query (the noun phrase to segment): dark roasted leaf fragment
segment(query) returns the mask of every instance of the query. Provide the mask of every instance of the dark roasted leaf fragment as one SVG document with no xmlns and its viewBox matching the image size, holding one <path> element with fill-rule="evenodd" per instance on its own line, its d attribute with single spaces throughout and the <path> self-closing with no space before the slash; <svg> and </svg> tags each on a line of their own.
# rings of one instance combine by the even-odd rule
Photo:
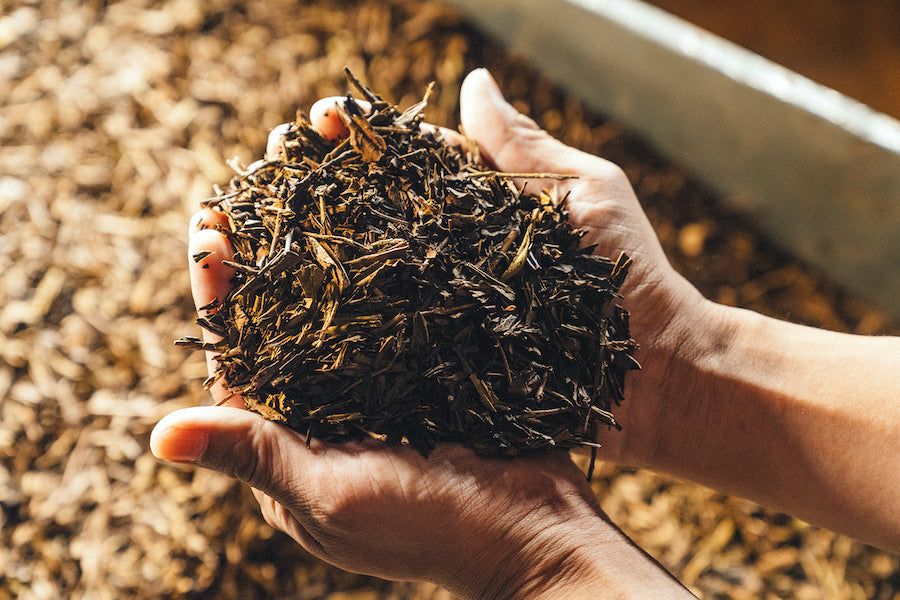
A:
<svg viewBox="0 0 900 600">
<path fill-rule="evenodd" d="M 428 98 L 401 113 L 349 75 L 351 84 L 373 108 L 366 115 L 351 96 L 343 103 L 342 117 L 351 137 L 335 145 L 318 135 L 301 118 L 288 129 L 280 156 L 236 177 L 215 205 L 226 214 L 235 255 L 227 264 L 235 270 L 233 291 L 198 322 L 223 340 L 214 344 L 186 337 L 180 345 L 219 352 L 216 376 L 244 398 L 248 409 L 329 442 L 373 437 L 392 444 L 407 443 L 425 454 L 441 442 L 463 443 L 484 454 L 514 455 L 556 447 L 595 446 L 597 426 L 618 427 L 612 411 L 622 401 L 625 372 L 638 368 L 626 313 L 616 302 L 631 260 L 623 255 L 613 262 L 581 248 L 582 233 L 569 226 L 563 203 L 549 192 L 534 197 L 513 187 L 510 175 L 485 169 L 476 155 L 449 145 L 421 125 Z"/>
</svg>

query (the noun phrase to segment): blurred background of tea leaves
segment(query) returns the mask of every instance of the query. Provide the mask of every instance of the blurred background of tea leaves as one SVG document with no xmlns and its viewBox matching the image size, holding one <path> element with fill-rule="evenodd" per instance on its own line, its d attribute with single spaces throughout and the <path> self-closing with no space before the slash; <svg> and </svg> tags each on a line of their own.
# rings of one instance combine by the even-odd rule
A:
<svg viewBox="0 0 900 600">
<path fill-rule="evenodd" d="M 268 130 L 321 96 L 346 92 L 343 68 L 347 65 L 373 89 L 404 107 L 420 99 L 428 80 L 439 84 L 427 118 L 442 125 L 456 125 L 458 83 L 470 68 L 488 65 L 515 104 L 568 143 L 611 158 L 626 168 L 673 263 L 713 299 L 818 326 L 863 333 L 897 332 L 896 323 L 777 250 L 736 215 L 723 212 L 704 188 L 618 125 L 588 111 L 522 62 L 471 29 L 459 14 L 437 3 L 414 0 L 293 1 L 283 0 L 58 0 L 0 3 L 0 427 L 0 598 L 252 598 L 409 599 L 450 597 L 428 585 L 387 582 L 342 572 L 314 559 L 264 523 L 248 490 L 217 474 L 159 463 L 147 451 L 149 432 L 160 417 L 173 409 L 204 403 L 202 357 L 173 347 L 173 339 L 196 332 L 186 270 L 186 223 L 198 203 L 232 175 L 224 161 L 236 155 L 246 165 L 261 154 Z M 697 593 L 707 598 L 900 598 L 900 559 L 745 501 L 656 474 L 601 465 L 595 486 L 611 518 Z"/>
</svg>

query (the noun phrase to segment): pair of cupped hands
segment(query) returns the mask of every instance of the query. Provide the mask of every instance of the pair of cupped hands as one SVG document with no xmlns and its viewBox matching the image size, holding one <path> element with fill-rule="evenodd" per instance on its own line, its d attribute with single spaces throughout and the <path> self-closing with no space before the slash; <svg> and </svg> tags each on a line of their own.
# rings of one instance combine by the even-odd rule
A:
<svg viewBox="0 0 900 600">
<path fill-rule="evenodd" d="M 376 441 L 335 445 L 319 443 L 244 409 L 240 398 L 229 398 L 224 405 L 182 409 L 164 417 L 152 432 L 151 448 L 156 457 L 220 471 L 251 485 L 267 522 L 286 533 L 313 554 L 345 570 L 393 579 L 430 581 L 464 597 L 534 597 L 590 577 L 590 563 L 596 550 L 629 544 L 603 515 L 583 473 L 564 451 L 513 460 L 480 458 L 464 447 L 439 446 L 427 459 L 408 447 L 388 447 Z M 635 262 L 622 290 L 635 339 L 645 347 L 662 335 L 681 305 L 695 298 L 671 268 L 623 172 L 612 163 L 561 144 L 508 104 L 488 71 L 481 69 L 469 73 L 460 90 L 462 128 L 492 165 L 503 171 L 562 173 L 576 176 L 559 183 L 573 225 L 587 231 L 583 243 L 596 246 L 596 253 L 614 257 L 624 250 Z M 210 252 L 200 263 L 188 260 L 195 305 L 201 307 L 228 293 L 231 270 L 221 262 L 232 255 L 228 240 L 212 226 L 223 218 L 220 213 L 204 208 L 191 219 L 189 253 Z M 625 430 L 601 432 L 601 458 L 622 462 L 632 461 L 640 452 L 642 423 L 653 422 L 654 391 L 640 384 L 640 374 L 626 382 L 627 401 L 616 414 Z M 321 134 L 333 138 L 345 133 L 335 110 L 338 98 L 322 99 L 310 109 L 311 123 Z M 279 152 L 279 128 L 270 137 L 268 153 Z M 212 391 L 215 402 L 227 398 L 228 391 L 217 385 Z M 466 143 L 457 132 L 444 132 L 451 143 Z M 639 359 L 651 368 L 654 357 L 649 352 Z"/>
</svg>

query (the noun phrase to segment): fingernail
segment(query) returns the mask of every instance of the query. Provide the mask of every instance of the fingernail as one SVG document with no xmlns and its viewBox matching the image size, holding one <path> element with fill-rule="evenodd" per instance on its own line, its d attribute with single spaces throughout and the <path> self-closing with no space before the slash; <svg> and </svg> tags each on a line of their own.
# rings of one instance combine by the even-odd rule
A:
<svg viewBox="0 0 900 600">
<path fill-rule="evenodd" d="M 168 427 L 159 434 L 151 437 L 151 450 L 156 457 L 167 461 L 183 463 L 195 463 L 203 456 L 208 444 L 208 436 L 204 433 L 189 429 Z"/>
<path fill-rule="evenodd" d="M 502 93 L 499 86 L 488 69 L 482 67 L 475 70 L 481 78 L 485 81 L 488 90 L 491 96 L 491 100 L 499 104 L 507 104 L 506 100 Z"/>
</svg>

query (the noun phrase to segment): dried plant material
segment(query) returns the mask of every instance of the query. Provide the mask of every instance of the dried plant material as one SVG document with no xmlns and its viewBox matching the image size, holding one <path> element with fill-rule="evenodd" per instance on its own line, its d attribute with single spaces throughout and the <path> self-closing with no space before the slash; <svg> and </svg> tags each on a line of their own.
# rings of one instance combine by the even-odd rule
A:
<svg viewBox="0 0 900 600">
<path fill-rule="evenodd" d="M 772 246 L 670 162 L 659 157 L 624 129 L 589 111 L 436 2 L 417 0 L 221 0 L 81 2 L 69 0 L 31 0 L 12 4 L 0 18 L 0 116 L 0 502 L 0 600 L 127 598 L 137 600 L 210 598 L 448 600 L 451 596 L 432 587 L 350 574 L 318 561 L 266 525 L 250 492 L 220 474 L 162 464 L 146 451 L 149 430 L 164 413 L 206 401 L 204 356 L 172 348 L 171 339 L 195 327 L 188 283 L 185 230 L 191 212 L 213 183 L 232 176 L 221 158 L 265 146 L 265 128 L 291 117 L 296 107 L 345 90 L 344 64 L 403 106 L 417 105 L 431 76 L 439 80 L 428 101 L 428 119 L 452 124 L 462 73 L 486 65 L 520 106 L 564 142 L 615 161 L 628 173 L 672 263 L 709 297 L 814 325 L 861 333 L 897 333 L 896 323 Z M 678 577 L 693 561 L 691 589 L 706 598 L 895 598 L 900 558 L 722 494 L 662 475 L 604 464 L 594 474 L 598 499 L 616 524 Z M 693 223 L 709 223 L 701 253 L 690 257 L 680 246 L 681 231 Z M 693 559 L 725 520 L 734 522 L 735 535 L 707 560 Z M 312 289 L 324 282 L 318 263 L 303 282 Z M 433 334 L 419 319 L 414 334 L 428 341 Z M 523 230 L 502 252 L 517 252 Z"/>
<path fill-rule="evenodd" d="M 331 442 L 372 436 L 392 444 L 409 443 L 425 455 L 439 442 L 461 442 L 484 454 L 514 455 L 535 450 L 595 445 L 597 426 L 618 427 L 611 411 L 622 401 L 624 373 L 637 367 L 626 312 L 616 303 L 630 260 L 622 254 L 616 261 L 593 255 L 567 221 L 563 200 L 548 192 L 535 196 L 519 191 L 508 176 L 487 169 L 463 149 L 446 144 L 436 132 L 421 126 L 427 99 L 402 112 L 370 91 L 348 73 L 352 84 L 373 108 L 366 115 L 350 94 L 338 110 L 350 138 L 334 144 L 320 137 L 303 118 L 285 132 L 284 154 L 234 178 L 227 193 L 207 201 L 228 216 L 228 236 L 234 248 L 235 288 L 203 326 L 224 339 L 214 344 L 184 338 L 179 344 L 220 353 L 215 376 L 243 397 L 248 408 L 306 434 Z"/>
</svg>

